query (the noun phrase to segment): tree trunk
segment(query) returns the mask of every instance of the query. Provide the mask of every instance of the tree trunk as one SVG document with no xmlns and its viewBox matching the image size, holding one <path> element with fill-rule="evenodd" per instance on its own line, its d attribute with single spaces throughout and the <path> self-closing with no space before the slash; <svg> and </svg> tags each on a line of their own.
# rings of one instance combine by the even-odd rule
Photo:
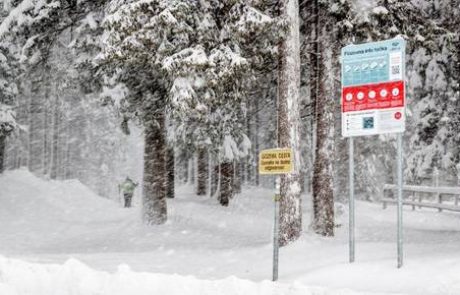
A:
<svg viewBox="0 0 460 295">
<path fill-rule="evenodd" d="M 304 170 L 303 172 L 301 169 L 299 179 L 299 183 L 301 191 L 301 194 L 305 192 L 305 178 L 306 174 Z"/>
<path fill-rule="evenodd" d="M 170 198 L 174 198 L 175 196 L 175 156 L 174 147 L 169 147 L 167 153 L 166 169 L 167 171 L 167 197 Z"/>
<path fill-rule="evenodd" d="M 220 174 L 221 172 L 220 179 L 221 183 L 220 184 L 220 195 L 219 200 L 221 205 L 224 206 L 228 206 L 229 202 L 233 195 L 233 163 L 229 161 L 230 162 L 225 162 L 220 164 Z"/>
<path fill-rule="evenodd" d="M 240 161 L 234 161 L 234 180 L 233 178 L 234 193 L 238 194 L 241 193 L 242 189 L 242 166 L 242 161 L 243 159 L 238 160 Z"/>
<path fill-rule="evenodd" d="M 43 109 L 43 155 L 42 159 L 43 173 L 45 175 L 49 175 L 49 165 L 51 161 L 50 160 L 50 153 L 51 147 L 50 143 L 49 136 L 51 133 L 49 129 L 49 120 L 51 116 L 48 114 L 50 114 L 49 109 L 49 100 L 48 95 L 49 97 L 48 86 L 48 81 L 46 80 L 44 84 L 45 84 L 45 99 Z"/>
<path fill-rule="evenodd" d="M 156 111 L 160 113 L 154 118 L 145 122 L 145 139 L 144 162 L 143 198 L 143 220 L 146 225 L 153 225 L 164 224 L 167 219 L 166 186 L 165 156 L 166 148 L 165 121 L 164 111 Z M 147 113 L 152 110 L 146 110 Z"/>
<path fill-rule="evenodd" d="M 69 118 L 67 117 L 62 131 L 63 139 L 61 142 L 63 143 L 63 147 L 60 153 L 59 167 L 60 173 L 60 177 L 58 174 L 58 178 L 63 179 L 68 179 L 68 172 L 70 165 L 71 164 L 69 155 L 70 153 L 70 129 Z"/>
<path fill-rule="evenodd" d="M 189 162 L 188 157 L 186 153 L 184 154 L 181 153 L 180 159 L 181 159 L 180 163 L 182 163 L 183 167 L 183 177 L 182 181 L 186 184 L 190 183 L 189 182 Z"/>
<path fill-rule="evenodd" d="M 60 128 L 59 127 L 59 118 L 60 120 L 59 111 L 59 104 L 58 97 L 56 97 L 54 108 L 53 121 L 52 123 L 53 127 L 52 143 L 51 157 L 50 178 L 53 179 L 57 179 L 58 173 L 58 158 L 59 132 Z"/>
<path fill-rule="evenodd" d="M 334 208 L 331 161 L 329 152 L 330 146 L 329 134 L 332 127 L 330 118 L 330 114 L 325 113 L 326 111 L 323 106 L 321 106 L 322 97 L 319 95 L 317 113 L 317 142 L 315 151 L 316 152 L 313 181 L 313 198 L 314 220 L 313 227 L 316 233 L 326 236 L 334 236 Z"/>
<path fill-rule="evenodd" d="M 6 136 L 0 135 L 0 174 L 3 173 L 4 169 L 5 150 L 6 144 Z"/>
<path fill-rule="evenodd" d="M 213 157 L 211 152 L 208 152 L 208 196 L 212 198 L 213 194 L 212 188 L 214 183 L 213 180 L 214 175 L 213 170 L 214 164 Z"/>
<path fill-rule="evenodd" d="M 257 111 L 255 117 L 256 122 L 255 123 L 255 134 L 254 151 L 253 156 L 254 154 L 253 167 L 254 171 L 255 185 L 258 186 L 260 185 L 260 178 L 258 166 L 259 165 L 258 160 L 259 155 L 260 151 L 259 136 L 260 129 L 259 131 L 260 124 L 259 103 L 259 99 L 255 99 L 255 103 L 256 105 L 255 107 Z"/>
<path fill-rule="evenodd" d="M 31 97 L 29 109 L 29 131 L 28 129 L 29 137 L 29 170 L 34 173 L 40 176 L 44 174 L 44 164 L 43 166 L 44 150 L 43 142 L 44 136 L 43 137 L 44 130 L 44 118 L 43 114 L 44 106 L 44 101 L 42 93 L 39 85 L 44 81 L 40 80 L 34 80 L 31 84 Z"/>
<path fill-rule="evenodd" d="M 194 155 L 191 155 L 191 158 L 189 158 L 188 163 L 188 184 L 190 185 L 194 185 L 195 183 L 195 159 Z"/>
<path fill-rule="evenodd" d="M 245 184 L 253 184 L 253 166 L 252 145 L 251 148 L 248 153 L 243 162 L 243 180 Z M 247 135 L 251 142 L 252 143 L 254 142 L 251 124 L 250 116 L 246 115 L 245 117 L 246 123 Z M 252 102 L 247 104 L 248 109 L 247 112 L 249 113 L 253 113 L 254 111 Z M 254 99 L 257 100 L 259 99 Z"/>
<path fill-rule="evenodd" d="M 324 236 L 334 236 L 334 201 L 332 163 L 333 152 L 334 120 L 334 101 L 327 92 L 325 86 L 326 80 L 322 73 L 330 73 L 333 71 L 332 66 L 332 61 L 334 57 L 329 48 L 327 49 L 328 55 L 321 44 L 319 36 L 324 34 L 319 34 L 318 28 L 316 38 L 317 45 L 318 64 L 316 90 L 315 88 L 316 98 L 315 108 L 316 140 L 314 168 L 313 182 L 312 186 L 313 190 L 313 213 L 314 217 L 313 224 L 313 228 L 315 232 Z M 321 17 L 319 14 L 316 25 L 324 31 L 322 24 Z"/>
<path fill-rule="evenodd" d="M 210 190 L 211 188 L 211 196 L 214 196 L 216 193 L 218 189 L 219 180 L 220 174 L 219 169 L 220 171 L 220 165 L 214 165 L 213 172 L 211 175 L 212 177 L 211 185 L 212 183 Z"/>
<path fill-rule="evenodd" d="M 206 195 L 207 190 L 208 172 L 208 156 L 205 148 L 199 148 L 197 154 L 197 190 L 196 194 L 200 196 L 202 195 Z"/>
<path fill-rule="evenodd" d="M 281 176 L 280 231 L 280 245 L 284 246 L 300 237 L 302 229 L 302 221 L 299 176 L 300 178 L 300 154 L 299 131 L 300 118 L 299 107 L 300 75 L 300 51 L 299 28 L 299 8 L 297 0 L 283 0 L 282 13 L 287 17 L 288 23 L 288 33 L 285 40 L 280 45 L 279 50 L 280 54 L 278 84 L 278 143 L 280 148 L 292 148 L 294 165 L 292 173 Z"/>
</svg>

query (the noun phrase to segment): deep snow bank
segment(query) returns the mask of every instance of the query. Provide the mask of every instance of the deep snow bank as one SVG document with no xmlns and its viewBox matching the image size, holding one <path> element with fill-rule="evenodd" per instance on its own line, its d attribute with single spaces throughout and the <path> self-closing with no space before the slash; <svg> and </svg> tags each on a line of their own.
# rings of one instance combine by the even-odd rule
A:
<svg viewBox="0 0 460 295">
<path fill-rule="evenodd" d="M 67 180 L 63 181 L 49 180 L 49 181 L 38 178 L 26 169 L 17 169 L 19 170 L 7 171 L 0 177 L 0 200 L 7 202 L 11 206 L 7 209 L 24 209 L 24 204 L 27 207 L 33 207 L 35 211 L 44 208 L 49 212 L 50 207 L 52 208 L 66 211 L 75 208 L 80 208 L 88 211 L 92 211 L 103 208 L 112 208 L 117 206 L 114 202 L 100 197 L 83 184 L 77 180 Z"/>
<path fill-rule="evenodd" d="M 58 181 L 41 179 L 24 169 L 5 172 L 0 178 L 0 253 L 4 255 L 34 253 L 44 253 L 79 252 L 94 248 L 95 242 L 102 251 L 105 246 L 104 241 L 113 241 L 109 244 L 117 245 L 119 233 L 125 224 L 129 224 L 136 220 L 137 216 L 127 212 L 117 203 L 99 196 L 77 180 Z"/>
<path fill-rule="evenodd" d="M 213 281 L 207 280 L 200 280 L 190 276 L 169 275 L 145 273 L 138 273 L 131 271 L 129 267 L 125 265 L 119 266 L 118 271 L 112 274 L 94 270 L 74 259 L 69 260 L 63 265 L 51 265 L 33 264 L 5 258 L 0 256 L 0 294 L 6 295 L 139 295 L 262 295 L 353 295 L 371 293 L 359 293 L 348 290 L 330 290 L 319 288 L 309 288 L 297 283 L 289 285 L 273 283 L 268 281 L 257 283 L 232 277 L 226 279 Z"/>
</svg>

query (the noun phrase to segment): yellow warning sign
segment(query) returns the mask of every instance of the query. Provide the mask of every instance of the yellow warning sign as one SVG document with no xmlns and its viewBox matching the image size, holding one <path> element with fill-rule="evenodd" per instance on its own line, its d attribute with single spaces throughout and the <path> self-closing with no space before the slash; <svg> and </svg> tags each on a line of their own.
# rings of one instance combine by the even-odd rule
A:
<svg viewBox="0 0 460 295">
<path fill-rule="evenodd" d="M 293 169 L 293 158 L 292 149 L 288 148 L 284 148 L 282 149 L 274 149 L 264 150 L 260 152 L 259 159 L 259 174 L 284 174 L 291 173 Z"/>
</svg>

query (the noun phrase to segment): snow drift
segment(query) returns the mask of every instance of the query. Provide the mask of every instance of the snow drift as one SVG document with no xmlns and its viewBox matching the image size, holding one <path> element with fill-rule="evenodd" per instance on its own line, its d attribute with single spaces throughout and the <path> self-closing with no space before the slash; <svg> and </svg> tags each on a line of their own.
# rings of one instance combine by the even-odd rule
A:
<svg viewBox="0 0 460 295">
<path fill-rule="evenodd" d="M 371 294 L 369 293 L 359 293 L 347 290 L 335 291 L 319 288 L 309 288 L 297 283 L 288 285 L 274 283 L 267 281 L 257 283 L 232 277 L 221 280 L 200 280 L 190 276 L 170 275 L 132 272 L 128 266 L 124 265 L 119 266 L 117 272 L 113 274 L 94 270 L 74 259 L 69 260 L 63 265 L 46 265 L 32 264 L 0 257 L 0 294 L 5 295 L 109 295 L 197 295 L 309 295 L 338 295 Z"/>
<path fill-rule="evenodd" d="M 117 203 L 99 196 L 77 180 L 56 181 L 52 180 L 47 181 L 36 177 L 26 169 L 5 172 L 0 178 L 0 225 L 0 236 L 2 240 L 0 247 L 0 253 L 4 254 L 23 253 L 53 253 L 83 251 L 88 248 L 89 240 L 95 241 L 100 240 L 109 240 L 116 237 L 123 225 L 127 223 L 135 223 L 137 216 L 127 212 Z M 115 239 L 112 244 L 116 244 Z"/>
</svg>

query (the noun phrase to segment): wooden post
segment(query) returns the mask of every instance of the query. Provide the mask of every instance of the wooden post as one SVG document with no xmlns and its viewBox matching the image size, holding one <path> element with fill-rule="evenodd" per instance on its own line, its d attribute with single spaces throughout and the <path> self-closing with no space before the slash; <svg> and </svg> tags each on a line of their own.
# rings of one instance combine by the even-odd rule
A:
<svg viewBox="0 0 460 295">
<path fill-rule="evenodd" d="M 412 192 L 412 199 L 414 203 L 416 200 L 416 192 Z M 415 209 L 415 204 L 412 205 L 412 210 L 415 211 L 416 207 Z"/>
</svg>

